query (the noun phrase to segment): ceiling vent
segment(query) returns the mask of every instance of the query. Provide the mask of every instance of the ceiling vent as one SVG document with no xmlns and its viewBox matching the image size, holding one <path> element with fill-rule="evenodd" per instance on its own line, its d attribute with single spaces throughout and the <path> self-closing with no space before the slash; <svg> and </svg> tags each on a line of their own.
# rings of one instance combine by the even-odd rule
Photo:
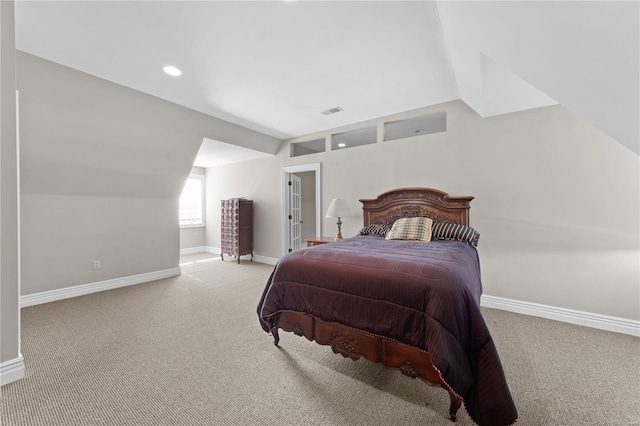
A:
<svg viewBox="0 0 640 426">
<path fill-rule="evenodd" d="M 343 111 L 343 109 L 339 107 L 336 107 L 323 111 L 322 112 L 323 115 L 329 115 L 334 114 L 338 112 Z"/>
</svg>

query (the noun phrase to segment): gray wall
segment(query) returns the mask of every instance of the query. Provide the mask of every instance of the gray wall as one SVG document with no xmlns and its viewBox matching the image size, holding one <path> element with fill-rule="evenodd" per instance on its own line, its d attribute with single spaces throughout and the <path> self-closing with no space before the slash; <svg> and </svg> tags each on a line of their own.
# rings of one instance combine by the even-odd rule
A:
<svg viewBox="0 0 640 426">
<path fill-rule="evenodd" d="M 635 320 L 640 318 L 639 270 L 640 162 L 637 155 L 561 106 L 554 106 L 483 119 L 460 100 L 383 118 L 389 122 L 421 113 L 447 111 L 447 132 L 341 150 L 290 158 L 288 144 L 284 144 L 276 157 L 207 169 L 207 181 L 224 180 L 225 186 L 209 186 L 210 201 L 240 195 L 256 199 L 255 240 L 256 254 L 276 258 L 280 256 L 280 203 L 281 167 L 321 162 L 323 212 L 332 198 L 346 198 L 355 215 L 343 219 L 344 237 L 355 235 L 362 224 L 360 198 L 371 198 L 389 189 L 412 186 L 423 186 L 441 189 L 455 195 L 472 195 L 471 223 L 481 234 L 479 248 L 483 276 L 484 294 Z M 220 247 L 219 229 L 207 228 L 207 244 Z M 331 219 L 323 218 L 323 235 L 331 235 L 335 226 Z M 338 132 L 369 124 L 382 124 L 382 119 L 332 130 Z M 324 137 L 325 132 L 291 140 L 300 141 Z M 218 208 L 210 214 L 211 223 L 219 222 Z"/>
<path fill-rule="evenodd" d="M 207 246 L 221 248 L 221 200 L 230 198 L 243 197 L 253 200 L 254 234 L 254 255 L 258 255 L 278 258 L 281 242 L 280 238 L 281 204 L 280 192 L 282 159 L 280 154 L 276 156 L 216 167 L 206 168 L 207 201 L 207 215 L 206 240 Z"/>
<path fill-rule="evenodd" d="M 18 256 L 18 183 L 16 148 L 15 46 L 14 27 L 14 1 L 0 1 L 0 150 L 0 295 L 0 363 L 15 359 L 19 356 L 19 279 Z"/>
<path fill-rule="evenodd" d="M 206 246 L 205 237 L 205 227 L 195 227 L 191 228 L 180 228 L 180 249 L 186 249 L 201 248 Z"/>
<path fill-rule="evenodd" d="M 204 136 L 275 154 L 280 144 L 279 140 L 36 57 L 19 51 L 17 57 L 17 78 L 20 91 L 22 208 L 22 291 L 24 295 L 178 267 L 179 254 L 178 198 Z M 102 269 L 92 270 L 92 260 L 101 260 Z"/>
</svg>

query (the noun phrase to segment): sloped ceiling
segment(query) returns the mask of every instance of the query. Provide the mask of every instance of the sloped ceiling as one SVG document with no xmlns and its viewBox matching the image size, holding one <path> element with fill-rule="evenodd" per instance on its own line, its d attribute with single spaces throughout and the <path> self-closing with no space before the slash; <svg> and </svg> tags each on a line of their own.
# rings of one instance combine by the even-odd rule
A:
<svg viewBox="0 0 640 426">
<path fill-rule="evenodd" d="M 266 157 L 270 155 L 266 153 L 229 143 L 221 142 L 204 137 L 193 165 L 196 167 L 208 168 L 209 167 L 217 166 Z"/>
<path fill-rule="evenodd" d="M 460 98 L 484 117 L 561 103 L 636 153 L 640 153 L 639 108 L 639 2 L 528 2 L 326 1 L 193 2 L 183 1 L 101 2 L 18 1 L 16 7 L 16 45 L 18 49 L 267 134 L 284 139 Z M 172 78 L 161 72 L 165 64 L 172 64 L 184 71 L 182 77 Z M 320 112 L 338 106 L 345 111 L 327 116 Z"/>
<path fill-rule="evenodd" d="M 512 1 L 508 2 L 437 2 L 446 40 L 461 98 L 482 116 L 489 116 L 558 102 L 597 127 L 636 153 L 640 155 L 640 13 L 639 2 L 591 1 L 543 1 L 525 2 Z M 523 84 L 513 84 L 519 79 Z M 497 80 L 505 83 L 496 85 Z"/>
</svg>

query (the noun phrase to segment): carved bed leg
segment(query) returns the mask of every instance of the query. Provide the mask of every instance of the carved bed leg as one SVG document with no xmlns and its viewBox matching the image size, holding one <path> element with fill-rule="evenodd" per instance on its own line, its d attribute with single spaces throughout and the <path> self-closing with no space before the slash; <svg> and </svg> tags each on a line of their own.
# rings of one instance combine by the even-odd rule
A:
<svg viewBox="0 0 640 426">
<path fill-rule="evenodd" d="M 280 338 L 279 339 L 278 329 L 279 328 L 275 327 L 273 328 L 272 328 L 271 332 L 274 338 L 274 345 L 277 346 L 278 346 Z"/>
<path fill-rule="evenodd" d="M 459 409 L 461 405 L 462 400 L 455 395 L 454 393 L 449 391 L 450 401 L 451 401 L 450 406 L 449 415 L 450 413 L 450 418 L 452 422 L 456 422 L 457 418 L 457 412 Z"/>
</svg>

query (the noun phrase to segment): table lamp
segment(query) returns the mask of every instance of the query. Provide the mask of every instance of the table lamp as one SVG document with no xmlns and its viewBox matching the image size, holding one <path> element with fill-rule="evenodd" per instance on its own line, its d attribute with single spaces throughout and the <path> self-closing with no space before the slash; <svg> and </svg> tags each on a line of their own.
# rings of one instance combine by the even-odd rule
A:
<svg viewBox="0 0 640 426">
<path fill-rule="evenodd" d="M 345 199 L 337 198 L 332 200 L 329 207 L 325 217 L 328 218 L 337 218 L 338 235 L 334 239 L 334 241 L 339 241 L 343 239 L 341 232 L 341 227 L 342 223 L 341 221 L 341 217 L 349 215 L 349 209 Z"/>
</svg>

